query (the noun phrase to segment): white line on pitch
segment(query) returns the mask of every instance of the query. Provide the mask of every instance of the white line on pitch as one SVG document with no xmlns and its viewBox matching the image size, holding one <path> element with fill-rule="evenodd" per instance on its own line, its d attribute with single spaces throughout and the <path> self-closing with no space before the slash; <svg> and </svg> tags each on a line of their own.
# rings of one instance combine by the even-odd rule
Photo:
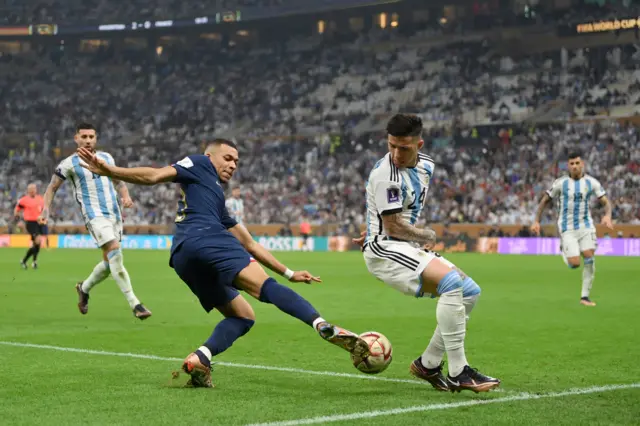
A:
<svg viewBox="0 0 640 426">
<path fill-rule="evenodd" d="M 511 396 L 488 399 L 480 399 L 465 401 L 454 403 L 444 403 L 415 406 L 385 410 L 380 410 L 347 414 L 335 415 L 266 423 L 252 424 L 246 426 L 293 426 L 355 420 L 377 417 L 438 410 L 453 409 L 463 407 L 500 403 L 548 398 L 558 398 L 562 397 L 628 389 L 636 388 L 640 388 L 640 383 L 627 384 L 596 386 L 592 387 L 571 389 L 565 391 L 539 394 L 524 393 Z"/>
<path fill-rule="evenodd" d="M 313 375 L 378 381 L 413 384 L 412 385 L 430 386 L 427 382 L 415 380 L 391 378 L 361 374 L 342 373 L 338 372 L 309 370 L 294 368 L 270 366 L 224 362 L 216 362 L 215 366 L 221 366 L 282 372 Z M 47 345 L 5 341 L 0 341 L 0 345 L 19 347 L 42 349 L 97 355 L 121 357 L 177 362 L 182 362 L 184 358 L 163 357 L 154 355 L 114 352 Z"/>
</svg>

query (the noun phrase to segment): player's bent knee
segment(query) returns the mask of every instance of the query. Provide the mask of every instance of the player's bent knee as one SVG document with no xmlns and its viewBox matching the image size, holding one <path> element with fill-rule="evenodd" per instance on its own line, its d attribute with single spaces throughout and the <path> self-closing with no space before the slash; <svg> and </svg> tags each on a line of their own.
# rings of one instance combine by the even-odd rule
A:
<svg viewBox="0 0 640 426">
<path fill-rule="evenodd" d="M 572 258 L 568 258 L 567 261 L 569 268 L 576 269 L 574 268 L 579 268 L 581 263 L 580 257 L 570 257 Z"/>
<path fill-rule="evenodd" d="M 471 277 L 467 277 L 462 280 L 463 297 L 469 297 L 479 295 L 481 292 L 481 288 Z"/>
<path fill-rule="evenodd" d="M 432 294 L 441 294 L 445 292 L 451 291 L 462 286 L 462 280 L 458 272 L 454 270 L 452 270 L 450 266 L 436 258 L 428 263 L 421 275 L 422 291 L 431 293 Z"/>
<path fill-rule="evenodd" d="M 582 255 L 586 261 L 587 258 L 593 258 L 595 254 L 594 250 L 587 250 L 583 252 Z"/>
<path fill-rule="evenodd" d="M 243 290 L 255 298 L 259 299 L 264 282 L 270 277 L 268 275 L 264 270 L 257 262 L 252 262 L 239 273 L 234 281 L 237 288 Z"/>
<path fill-rule="evenodd" d="M 252 326 L 256 319 L 255 313 L 251 305 L 241 295 L 237 295 L 232 301 L 225 305 L 216 308 L 223 316 L 228 317 L 232 317 L 244 319 L 250 321 Z"/>
</svg>

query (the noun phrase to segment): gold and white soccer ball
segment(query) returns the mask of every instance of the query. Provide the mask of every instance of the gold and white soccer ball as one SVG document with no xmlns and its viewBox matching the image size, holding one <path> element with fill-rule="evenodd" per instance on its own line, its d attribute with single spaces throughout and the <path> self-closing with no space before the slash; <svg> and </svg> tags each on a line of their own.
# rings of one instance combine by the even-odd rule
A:
<svg viewBox="0 0 640 426">
<path fill-rule="evenodd" d="M 367 374 L 377 374 L 382 372 L 388 368 L 392 360 L 392 354 L 393 350 L 390 341 L 381 333 L 373 331 L 361 333 L 359 337 L 365 341 L 369 347 L 370 355 L 364 358 L 357 357 L 352 354 L 351 357 L 354 366 L 360 371 Z"/>
</svg>

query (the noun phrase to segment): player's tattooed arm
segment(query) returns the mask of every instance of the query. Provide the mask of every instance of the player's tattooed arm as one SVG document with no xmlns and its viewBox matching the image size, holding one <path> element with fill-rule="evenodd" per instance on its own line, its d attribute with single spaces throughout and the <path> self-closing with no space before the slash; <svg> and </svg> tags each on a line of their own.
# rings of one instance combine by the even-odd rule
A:
<svg viewBox="0 0 640 426">
<path fill-rule="evenodd" d="M 543 213 L 546 207 L 552 200 L 548 193 L 545 192 L 538 206 L 533 224 L 532 223 L 531 229 L 534 234 L 539 235 L 540 231 L 540 221 Z"/>
<path fill-rule="evenodd" d="M 42 212 L 38 220 L 42 222 L 48 220 L 50 213 L 50 207 L 54 197 L 56 193 L 61 186 L 64 182 L 64 180 L 54 174 L 47 188 L 43 197 L 44 203 L 44 207 Z"/>
<path fill-rule="evenodd" d="M 427 227 L 423 228 L 418 228 L 410 224 L 405 220 L 402 217 L 400 213 L 393 213 L 395 214 L 382 215 L 383 224 L 386 234 L 392 237 L 404 240 L 417 242 L 423 245 L 431 245 L 435 244 L 437 238 L 436 233 L 433 229 Z"/>
<path fill-rule="evenodd" d="M 612 204 L 608 199 L 608 197 L 604 196 L 603 196 L 599 199 L 600 204 L 605 207 L 605 214 L 602 219 L 601 223 L 611 230 L 613 230 L 612 216 Z"/>
</svg>

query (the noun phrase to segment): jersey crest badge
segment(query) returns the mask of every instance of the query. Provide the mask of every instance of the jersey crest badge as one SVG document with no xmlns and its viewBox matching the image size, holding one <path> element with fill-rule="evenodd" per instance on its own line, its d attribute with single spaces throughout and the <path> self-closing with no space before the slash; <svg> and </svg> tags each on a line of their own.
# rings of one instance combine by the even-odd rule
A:
<svg viewBox="0 0 640 426">
<path fill-rule="evenodd" d="M 388 188 L 387 191 L 387 201 L 390 203 L 398 202 L 400 198 L 399 190 L 396 188 Z"/>
</svg>

